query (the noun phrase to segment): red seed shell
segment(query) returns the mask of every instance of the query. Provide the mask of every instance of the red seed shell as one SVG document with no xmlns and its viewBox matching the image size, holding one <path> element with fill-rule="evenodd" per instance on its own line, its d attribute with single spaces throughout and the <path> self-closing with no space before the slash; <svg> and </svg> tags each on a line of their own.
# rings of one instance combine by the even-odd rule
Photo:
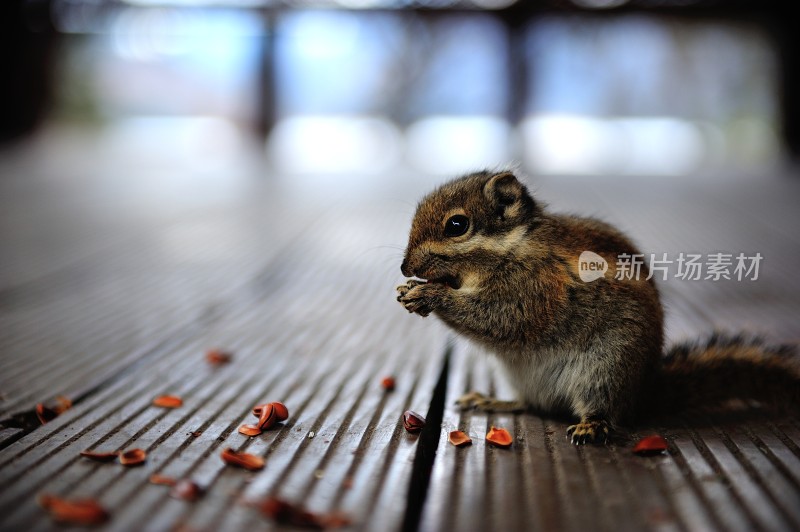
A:
<svg viewBox="0 0 800 532">
<path fill-rule="evenodd" d="M 170 491 L 169 495 L 173 498 L 182 500 L 195 501 L 203 495 L 204 490 L 196 483 L 188 479 L 182 479 L 176 483 Z"/>
<path fill-rule="evenodd" d="M 457 447 L 461 447 L 469 445 L 473 442 L 467 434 L 460 430 L 456 430 L 449 433 L 449 442 Z"/>
<path fill-rule="evenodd" d="M 253 471 L 263 469 L 265 462 L 262 457 L 247 453 L 238 452 L 229 447 L 221 451 L 221 459 L 227 464 L 239 467 Z"/>
<path fill-rule="evenodd" d="M 249 436 L 255 436 L 259 435 L 263 432 L 257 425 L 247 424 L 243 424 L 238 428 L 238 432 L 244 435 Z"/>
<path fill-rule="evenodd" d="M 143 449 L 136 448 L 124 452 L 119 454 L 119 464 L 126 466 L 136 466 L 142 464 L 146 459 L 146 453 Z"/>
<path fill-rule="evenodd" d="M 177 482 L 176 478 L 158 474 L 152 474 L 149 478 L 149 482 L 157 485 L 174 486 Z"/>
<path fill-rule="evenodd" d="M 505 429 L 492 426 L 486 436 L 486 440 L 490 443 L 496 446 L 506 448 L 511 446 L 513 439 L 508 431 Z"/>
<path fill-rule="evenodd" d="M 109 462 L 117 459 L 120 453 L 116 452 L 98 452 L 85 450 L 80 452 L 81 456 L 97 461 L 102 462 Z"/>
<path fill-rule="evenodd" d="M 413 411 L 408 410 L 403 413 L 403 421 L 404 427 L 408 432 L 415 433 L 420 432 L 425 425 L 425 418 L 419 414 Z"/>
<path fill-rule="evenodd" d="M 94 499 L 83 499 L 69 500 L 54 496 L 44 494 L 38 497 L 38 503 L 49 512 L 50 516 L 55 520 L 62 523 L 78 525 L 94 525 L 102 523 L 108 520 L 109 515 L 103 507 Z"/>
<path fill-rule="evenodd" d="M 153 400 L 153 405 L 165 408 L 177 408 L 182 406 L 183 402 L 181 398 L 177 396 L 173 395 L 165 395 L 157 397 Z"/>
<path fill-rule="evenodd" d="M 396 383 L 394 377 L 390 376 L 388 376 L 383 378 L 381 382 L 381 386 L 387 391 L 393 391 L 395 388 Z"/>
<path fill-rule="evenodd" d="M 206 360 L 209 364 L 214 365 L 221 365 L 229 363 L 233 359 L 231 354 L 220 349 L 216 349 L 207 350 L 206 356 Z"/>
<path fill-rule="evenodd" d="M 662 437 L 658 435 L 653 435 L 640 439 L 633 449 L 633 453 L 644 456 L 661 454 L 668 449 L 668 442 Z"/>
<path fill-rule="evenodd" d="M 266 430 L 272 427 L 277 421 L 277 413 L 272 403 L 262 405 L 255 407 L 259 409 L 259 419 L 256 425 L 262 430 Z"/>
<path fill-rule="evenodd" d="M 283 403 L 279 402 L 274 402 L 270 404 L 272 404 L 274 408 L 275 412 L 277 416 L 277 421 L 282 422 L 289 418 L 289 413 L 287 407 Z"/>
</svg>

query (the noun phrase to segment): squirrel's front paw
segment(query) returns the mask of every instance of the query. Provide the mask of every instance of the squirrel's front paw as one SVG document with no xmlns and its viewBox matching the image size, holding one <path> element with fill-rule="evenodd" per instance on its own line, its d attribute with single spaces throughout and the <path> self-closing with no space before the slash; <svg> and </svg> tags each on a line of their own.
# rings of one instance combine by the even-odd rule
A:
<svg viewBox="0 0 800 532">
<path fill-rule="evenodd" d="M 424 285 L 425 282 L 418 280 L 414 279 L 410 279 L 403 285 L 397 286 L 396 289 L 399 294 L 397 300 L 401 302 L 401 298 L 405 296 L 412 289 L 417 286 Z"/>
<path fill-rule="evenodd" d="M 424 317 L 429 315 L 435 308 L 439 297 L 436 291 L 438 286 L 412 279 L 405 284 L 397 287 L 398 295 L 397 300 L 411 313 L 416 313 Z"/>
<path fill-rule="evenodd" d="M 582 445 L 586 443 L 593 443 L 602 444 L 608 442 L 610 429 L 608 423 L 604 420 L 588 420 L 584 419 L 578 424 L 570 426 L 567 430 L 567 438 L 575 445 Z"/>
</svg>

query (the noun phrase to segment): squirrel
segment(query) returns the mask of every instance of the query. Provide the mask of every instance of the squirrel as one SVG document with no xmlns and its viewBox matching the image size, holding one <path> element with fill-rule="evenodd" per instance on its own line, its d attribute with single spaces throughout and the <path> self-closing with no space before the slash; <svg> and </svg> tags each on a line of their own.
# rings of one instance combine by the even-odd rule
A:
<svg viewBox="0 0 800 532">
<path fill-rule="evenodd" d="M 457 401 L 462 407 L 511 412 L 532 408 L 542 412 L 568 414 L 578 421 L 567 428 L 567 437 L 576 445 L 607 442 L 613 431 L 662 409 L 670 413 L 682 408 L 720 405 L 735 398 L 782 405 L 800 405 L 800 374 L 796 346 L 769 347 L 756 339 L 715 335 L 705 343 L 679 345 L 664 351 L 663 312 L 656 284 L 642 263 L 640 275 L 616 275 L 621 258 L 640 254 L 632 242 L 616 228 L 595 219 L 552 214 L 532 195 L 512 171 L 480 171 L 449 181 L 421 199 L 414 216 L 401 270 L 408 283 L 397 287 L 398 301 L 410 312 L 424 317 L 433 313 L 449 327 L 497 356 L 519 398 L 503 402 L 472 391 Z M 592 282 L 581 281 L 580 256 L 586 250 L 606 260 L 608 271 Z"/>
</svg>

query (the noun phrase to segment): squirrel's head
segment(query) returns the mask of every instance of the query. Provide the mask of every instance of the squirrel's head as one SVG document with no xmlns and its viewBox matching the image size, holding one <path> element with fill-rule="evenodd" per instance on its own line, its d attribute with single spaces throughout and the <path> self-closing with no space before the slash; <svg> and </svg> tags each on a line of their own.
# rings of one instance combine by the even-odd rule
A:
<svg viewBox="0 0 800 532">
<path fill-rule="evenodd" d="M 433 282 L 442 282 L 459 289 L 463 276 L 469 269 L 492 265 L 514 251 L 521 243 L 528 231 L 535 225 L 540 209 L 525 187 L 512 172 L 481 172 L 462 177 L 446 183 L 422 199 L 416 210 L 401 270 L 406 277 L 414 276 Z"/>
</svg>

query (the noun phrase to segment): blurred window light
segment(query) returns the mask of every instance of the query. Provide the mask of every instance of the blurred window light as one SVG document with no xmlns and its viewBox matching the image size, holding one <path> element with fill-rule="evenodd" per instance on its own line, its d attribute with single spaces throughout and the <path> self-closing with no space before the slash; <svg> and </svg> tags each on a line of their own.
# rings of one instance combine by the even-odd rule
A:
<svg viewBox="0 0 800 532">
<path fill-rule="evenodd" d="M 61 101 L 66 115 L 82 113 L 91 117 L 111 118 L 140 115 L 214 115 L 230 117 L 246 123 L 251 120 L 256 108 L 256 77 L 263 45 L 263 22 L 258 14 L 242 10 L 217 9 L 145 8 L 122 7 L 113 11 L 98 32 L 87 39 L 71 39 L 66 41 L 68 46 L 69 80 L 61 89 Z M 86 110 L 86 101 L 92 106 Z"/>
<path fill-rule="evenodd" d="M 303 174 L 314 173 L 327 175 L 348 173 L 367 174 L 378 174 L 386 171 L 396 164 L 399 158 L 402 141 L 400 131 L 389 121 L 379 116 L 296 116 L 280 120 L 273 129 L 268 142 L 268 152 L 273 165 L 279 172 Z"/>
<path fill-rule="evenodd" d="M 238 8 L 249 8 L 264 7 L 273 4 L 278 4 L 273 0 L 121 0 L 126 4 L 134 6 L 155 7 L 167 6 L 184 7 L 215 7 Z"/>
<path fill-rule="evenodd" d="M 335 0 L 333 3 L 341 7 L 349 9 L 386 9 L 399 8 L 404 6 L 404 2 L 401 0 Z"/>
<path fill-rule="evenodd" d="M 579 7 L 590 9 L 609 9 L 618 7 L 628 3 L 629 0 L 572 0 L 572 3 Z"/>
<path fill-rule="evenodd" d="M 402 16 L 394 13 L 351 11 L 310 11 L 288 11 L 279 17 L 276 38 L 276 59 L 277 107 L 284 116 L 296 114 L 337 114 L 386 113 L 402 122 L 433 114 L 496 115 L 504 113 L 508 106 L 508 36 L 501 22 L 483 13 L 451 14 L 433 18 Z"/>
<path fill-rule="evenodd" d="M 174 117 L 156 116 L 138 116 L 119 119 L 106 127 L 102 139 L 103 147 L 102 152 L 111 158 L 115 155 L 137 161 L 135 166 L 148 167 L 172 167 L 178 165 L 191 168 L 195 176 L 208 172 L 234 167 L 241 159 L 245 144 L 242 132 L 231 122 L 222 118 L 209 116 Z"/>
<path fill-rule="evenodd" d="M 607 118 L 561 115 L 546 115 L 526 119 L 521 126 L 526 163 L 529 167 L 542 174 L 588 175 L 596 174 L 649 175 L 681 175 L 697 169 L 701 165 L 706 148 L 706 141 L 700 128 L 688 121 L 665 117 Z"/>
<path fill-rule="evenodd" d="M 383 103 L 386 93 L 393 94 L 391 84 L 396 82 L 391 77 L 392 58 L 403 49 L 402 24 L 397 17 L 380 13 L 368 13 L 345 11 L 291 11 L 280 15 L 275 39 L 277 107 L 283 115 L 352 114 L 374 113 L 385 107 Z"/>
<path fill-rule="evenodd" d="M 516 3 L 518 0 L 472 0 L 471 4 L 480 9 L 494 10 L 498 10 L 502 9 L 507 8 Z"/>
<path fill-rule="evenodd" d="M 535 64 L 529 77 L 529 112 L 584 113 L 594 115 L 680 115 L 713 120 L 724 119 L 743 108 L 767 115 L 776 114 L 774 95 L 778 70 L 766 35 L 755 27 L 731 23 L 686 23 L 636 15 L 599 20 L 582 18 L 546 17 L 532 24 L 529 30 L 528 51 Z"/>
<path fill-rule="evenodd" d="M 469 170 L 476 170 L 508 163 L 513 151 L 513 135 L 511 127 L 505 120 L 490 116 L 434 116 L 417 121 L 407 129 L 407 161 L 416 169 L 433 175 L 462 173 Z"/>
<path fill-rule="evenodd" d="M 670 175 L 718 165 L 755 165 L 772 163 L 781 155 L 778 138 L 777 65 L 769 40 L 758 26 L 720 21 L 683 21 L 638 15 L 625 15 L 599 20 L 593 18 L 546 16 L 530 25 L 528 34 L 529 72 L 525 123 L 522 128 L 528 158 L 533 166 L 549 173 L 602 173 L 613 172 Z"/>
<path fill-rule="evenodd" d="M 413 51 L 416 46 L 416 64 L 412 67 L 416 77 L 406 98 L 410 116 L 417 118 L 432 115 L 502 115 L 508 110 L 509 92 L 509 38 L 506 27 L 496 18 L 484 13 L 471 13 L 447 16 L 437 19 L 427 28 L 427 36 L 410 35 L 409 44 Z"/>
</svg>

